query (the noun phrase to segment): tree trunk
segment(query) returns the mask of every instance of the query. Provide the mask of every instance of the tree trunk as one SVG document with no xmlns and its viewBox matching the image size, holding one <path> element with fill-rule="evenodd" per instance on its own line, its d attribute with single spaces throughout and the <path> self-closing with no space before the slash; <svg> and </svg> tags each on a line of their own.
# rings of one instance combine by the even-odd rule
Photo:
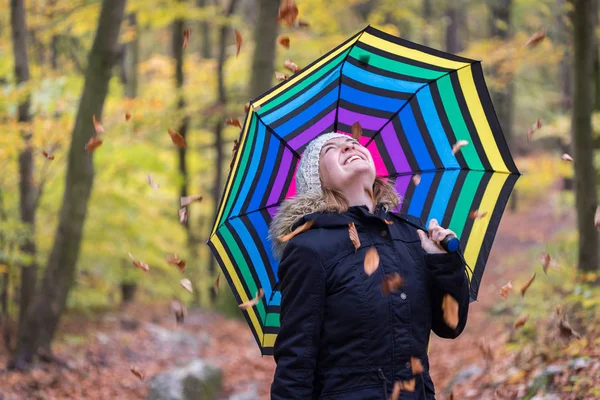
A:
<svg viewBox="0 0 600 400">
<path fill-rule="evenodd" d="M 130 26 L 135 30 L 135 38 L 126 45 L 124 57 L 124 71 L 126 78 L 126 83 L 124 89 L 125 97 L 133 99 L 137 97 L 138 93 L 138 75 L 139 53 L 140 46 L 139 41 L 140 30 L 137 21 L 136 13 L 131 13 L 128 17 Z"/>
<path fill-rule="evenodd" d="M 596 181 L 597 176 L 594 164 L 594 150 L 592 132 L 591 117 L 593 106 L 593 88 L 590 84 L 593 78 L 593 70 L 595 41 L 593 37 L 595 28 L 595 18 L 593 11 L 597 0 L 573 0 L 574 5 L 573 18 L 573 41 L 574 46 L 573 63 L 574 67 L 572 125 L 574 168 L 577 220 L 579 235 L 578 268 L 582 271 L 598 271 L 598 233 L 594 226 L 594 215 L 597 204 Z"/>
<path fill-rule="evenodd" d="M 212 54 L 211 47 L 210 28 L 208 22 L 204 21 L 199 23 L 201 39 L 201 47 L 200 51 L 202 58 L 206 59 L 210 59 Z M 197 7 L 202 8 L 208 6 L 208 0 L 197 0 Z"/>
<path fill-rule="evenodd" d="M 557 18 L 557 41 L 563 46 L 564 50 L 559 67 L 559 71 L 560 93 L 561 91 L 560 102 L 561 108 L 566 111 L 571 109 L 572 101 L 572 79 L 571 75 L 572 47 L 571 35 L 567 26 L 566 21 L 570 19 L 572 20 L 572 14 L 567 6 L 567 0 L 557 0 L 557 7 L 559 11 Z"/>
<path fill-rule="evenodd" d="M 258 19 L 255 25 L 254 36 L 254 42 L 255 44 L 252 65 L 252 70 L 250 84 L 250 98 L 253 99 L 271 88 L 275 70 L 274 66 L 278 28 L 278 24 L 274 23 L 277 16 L 280 0 L 258 0 Z"/>
<path fill-rule="evenodd" d="M 422 35 L 422 42 L 424 46 L 430 46 L 430 25 L 432 21 L 433 10 L 432 7 L 432 0 L 423 0 L 423 10 L 422 8 L 423 15 L 423 19 L 424 23 Z"/>
<path fill-rule="evenodd" d="M 463 50 L 463 48 L 459 32 L 459 28 L 461 25 L 462 19 L 460 13 L 463 11 L 460 9 L 461 5 L 460 2 L 448 2 L 446 10 L 447 23 L 446 28 L 446 51 L 452 53 L 457 53 Z"/>
<path fill-rule="evenodd" d="M 84 151 L 85 145 L 93 134 L 92 114 L 101 120 L 103 108 L 113 67 L 118 57 L 118 42 L 120 27 L 124 16 L 125 0 L 104 0 L 101 7 L 98 25 L 92 48 L 89 54 L 84 86 L 74 127 L 68 158 L 65 187 L 58 225 L 53 245 L 40 289 L 27 313 L 22 329 L 19 334 L 15 356 L 11 366 L 20 369 L 27 369 L 38 349 L 49 351 L 61 314 L 65 306 L 68 294 L 72 284 L 79 253 L 88 200 L 92 191 L 94 173 L 92 153 Z"/>
<path fill-rule="evenodd" d="M 34 296 L 37 274 L 35 233 L 36 199 L 37 195 L 34 180 L 34 167 L 33 150 L 31 145 L 32 133 L 27 127 L 20 133 L 25 141 L 25 148 L 19 155 L 19 168 L 20 214 L 22 222 L 30 227 L 30 233 L 20 247 L 23 252 L 31 256 L 33 260 L 30 265 L 21 265 L 21 276 L 19 308 L 19 325 L 23 322 L 25 314 Z M 12 32 L 15 75 L 17 83 L 27 85 L 29 80 L 29 69 L 27 51 L 27 28 L 25 16 L 24 0 L 11 0 L 11 24 Z M 18 122 L 27 123 L 31 122 L 30 107 L 30 97 L 28 94 L 18 106 Z"/>
</svg>

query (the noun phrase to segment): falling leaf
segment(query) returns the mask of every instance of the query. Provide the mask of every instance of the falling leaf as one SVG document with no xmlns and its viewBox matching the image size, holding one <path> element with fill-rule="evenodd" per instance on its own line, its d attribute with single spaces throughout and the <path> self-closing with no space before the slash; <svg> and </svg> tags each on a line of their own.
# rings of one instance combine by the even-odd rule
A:
<svg viewBox="0 0 600 400">
<path fill-rule="evenodd" d="M 418 375 L 424 372 L 424 369 L 422 363 L 420 359 L 415 357 L 411 357 L 411 367 L 413 375 Z"/>
<path fill-rule="evenodd" d="M 143 372 L 138 370 L 136 367 L 132 366 L 130 366 L 130 370 L 140 381 L 144 381 L 144 374 Z"/>
<path fill-rule="evenodd" d="M 95 137 L 91 137 L 85 147 L 85 150 L 89 152 L 92 152 L 97 148 L 102 145 L 103 141 L 94 136 Z"/>
<path fill-rule="evenodd" d="M 415 186 L 415 187 L 419 185 L 421 181 L 421 176 L 418 174 L 416 174 L 412 176 L 412 181 Z"/>
<path fill-rule="evenodd" d="M 185 224 L 187 220 L 188 216 L 187 207 L 183 207 L 179 209 L 179 219 L 181 224 Z"/>
<path fill-rule="evenodd" d="M 262 288 L 260 288 L 253 299 L 250 300 L 239 305 L 239 308 L 244 310 L 252 307 L 257 304 L 262 297 L 264 297 L 264 292 Z"/>
<path fill-rule="evenodd" d="M 189 28 L 184 28 L 183 35 L 184 39 L 183 44 L 183 49 L 187 49 L 188 43 L 190 38 L 191 32 Z"/>
<path fill-rule="evenodd" d="M 413 379 L 406 381 L 401 381 L 401 390 L 404 391 L 410 392 L 414 392 L 415 388 L 415 380 L 413 377 Z"/>
<path fill-rule="evenodd" d="M 373 274 L 377 269 L 379 265 L 380 259 L 379 255 L 375 247 L 370 247 L 367 251 L 365 255 L 364 262 L 364 269 L 365 273 L 369 276 Z"/>
<path fill-rule="evenodd" d="M 180 207 L 186 207 L 192 203 L 196 201 L 200 202 L 201 200 L 202 202 L 203 196 L 201 195 L 192 195 L 188 196 L 182 197 L 180 199 Z"/>
<path fill-rule="evenodd" d="M 597 206 L 595 213 L 594 221 L 594 225 L 597 230 L 600 228 L 600 206 Z"/>
<path fill-rule="evenodd" d="M 49 160 L 54 160 L 55 158 L 55 156 L 50 154 L 46 151 L 43 151 L 43 155 Z"/>
<path fill-rule="evenodd" d="M 463 147 L 469 144 L 469 142 L 465 140 L 460 140 L 454 144 L 452 148 L 452 153 L 455 154 Z"/>
<path fill-rule="evenodd" d="M 298 8 L 293 0 L 282 0 L 278 13 L 277 19 L 277 23 L 283 23 L 289 27 L 293 26 L 299 14 Z"/>
<path fill-rule="evenodd" d="M 244 106 L 244 111 L 247 113 L 249 111 L 250 107 L 250 102 L 247 102 Z"/>
<path fill-rule="evenodd" d="M 536 274 L 534 272 L 532 276 L 528 281 L 520 290 L 522 296 L 524 296 L 527 290 L 533 282 L 535 280 Z"/>
<path fill-rule="evenodd" d="M 547 271 L 551 263 L 552 259 L 549 253 L 544 253 L 541 260 L 544 273 L 547 274 Z"/>
<path fill-rule="evenodd" d="M 443 298 L 442 304 L 443 318 L 447 326 L 455 330 L 459 321 L 458 313 L 459 311 L 459 306 L 456 300 L 449 294 L 445 294 Z"/>
<path fill-rule="evenodd" d="M 96 134 L 101 134 L 105 133 L 105 131 L 100 122 L 96 118 L 94 114 L 93 116 L 93 123 L 95 130 Z"/>
<path fill-rule="evenodd" d="M 185 140 L 182 135 L 181 135 L 177 132 L 171 129 L 168 129 L 168 132 L 171 138 L 172 142 L 176 145 L 181 148 L 185 148 L 186 144 Z"/>
<path fill-rule="evenodd" d="M 289 59 L 286 59 L 284 63 L 284 67 L 294 73 L 298 72 L 300 69 L 296 64 Z"/>
<path fill-rule="evenodd" d="M 298 24 L 297 22 L 298 27 L 303 28 L 307 28 L 311 25 L 309 23 L 302 20 L 298 20 Z"/>
<path fill-rule="evenodd" d="M 387 274 L 385 275 L 381 285 L 381 289 L 384 295 L 388 295 L 400 289 L 404 282 L 402 277 L 398 273 L 394 272 L 395 273 Z"/>
<path fill-rule="evenodd" d="M 559 320 L 558 324 L 560 335 L 562 338 L 566 339 L 570 339 L 571 337 L 575 337 L 576 339 L 580 339 L 581 335 L 573 329 L 567 319 L 566 315 L 565 315 Z"/>
<path fill-rule="evenodd" d="M 227 125 L 235 126 L 241 129 L 242 127 L 241 123 L 240 123 L 239 119 L 228 118 L 226 122 Z"/>
<path fill-rule="evenodd" d="M 147 181 L 151 187 L 155 189 L 159 189 L 159 185 L 154 181 L 150 174 L 148 174 L 147 177 Z"/>
<path fill-rule="evenodd" d="M 393 221 L 385 220 L 384 218 L 384 222 L 388 225 L 392 225 L 393 223 Z"/>
<path fill-rule="evenodd" d="M 361 126 L 359 122 L 357 120 L 352 126 L 352 136 L 355 140 L 359 141 L 363 133 L 362 127 Z"/>
<path fill-rule="evenodd" d="M 131 113 L 127 112 L 126 111 L 125 116 L 126 121 L 129 121 L 131 119 L 132 115 Z"/>
<path fill-rule="evenodd" d="M 288 79 L 288 76 L 280 73 L 279 72 L 275 72 L 276 79 L 279 81 L 284 81 Z"/>
<path fill-rule="evenodd" d="M 507 298 L 510 292 L 512 291 L 513 287 L 511 281 L 509 281 L 509 282 L 500 288 L 500 294 L 502 298 Z"/>
<path fill-rule="evenodd" d="M 278 43 L 287 49 L 289 49 L 290 45 L 290 38 L 286 36 L 283 36 L 278 39 Z"/>
<path fill-rule="evenodd" d="M 526 47 L 532 48 L 536 47 L 538 45 L 545 39 L 547 31 L 546 28 L 544 28 L 534 34 L 529 38 L 525 44 Z"/>
<path fill-rule="evenodd" d="M 359 238 L 355 225 L 352 221 L 348 224 L 349 226 L 349 236 L 355 248 L 355 253 L 358 248 L 360 248 L 361 244 Z"/>
<path fill-rule="evenodd" d="M 239 56 L 243 40 L 241 33 L 236 29 L 234 31 L 236 46 L 236 59 L 238 55 Z"/>
<path fill-rule="evenodd" d="M 568 154 L 564 153 L 565 154 L 562 154 L 561 158 L 564 162 L 565 161 L 573 162 L 573 158 Z"/>
<path fill-rule="evenodd" d="M 218 296 L 219 294 L 219 288 L 220 276 L 220 272 L 219 272 L 216 279 L 214 283 L 215 296 Z"/>
<path fill-rule="evenodd" d="M 174 313 L 176 318 L 176 322 L 179 324 L 184 322 L 185 317 L 187 314 L 187 310 L 184 304 L 177 300 L 174 300 L 170 302 L 169 309 L 172 313 Z"/>
<path fill-rule="evenodd" d="M 181 259 L 176 255 L 178 254 L 168 254 L 164 257 L 169 265 L 174 265 L 178 267 L 181 273 L 183 273 L 185 269 L 186 265 L 186 261 Z"/>
<path fill-rule="evenodd" d="M 142 262 L 137 260 L 133 257 L 131 253 L 127 253 L 129 254 L 129 256 L 133 262 L 133 263 L 136 267 L 145 271 L 149 271 L 149 267 L 148 264 Z"/>
<path fill-rule="evenodd" d="M 542 120 L 540 119 L 538 119 L 536 123 L 535 123 L 528 129 L 527 134 L 527 139 L 528 143 L 530 141 L 533 134 L 536 131 L 540 128 L 542 127 Z"/>
<path fill-rule="evenodd" d="M 487 216 L 488 212 L 487 211 L 483 211 L 476 210 L 469 212 L 469 218 L 473 220 L 481 219 Z"/>
<path fill-rule="evenodd" d="M 233 165 L 236 155 L 239 145 L 238 141 L 237 139 L 233 141 L 234 144 L 232 150 L 232 156 L 230 164 L 230 169 L 232 169 Z"/>
<path fill-rule="evenodd" d="M 180 280 L 180 283 L 182 287 L 191 293 L 193 293 L 193 291 L 192 284 L 190 280 L 186 278 L 184 278 Z"/>
<path fill-rule="evenodd" d="M 390 400 L 398 400 L 401 392 L 401 383 L 400 381 L 396 381 L 394 384 L 392 393 L 389 399 Z"/>
<path fill-rule="evenodd" d="M 278 237 L 278 240 L 283 243 L 287 242 L 297 235 L 310 229 L 314 222 L 314 220 L 309 220 L 302 225 L 296 228 L 294 231 L 284 235 Z"/>
<path fill-rule="evenodd" d="M 522 314 L 514 323 L 514 328 L 517 329 L 521 327 L 525 324 L 528 319 L 529 315 L 527 314 Z"/>
<path fill-rule="evenodd" d="M 493 353 L 491 348 L 489 344 L 488 344 L 482 339 L 477 341 L 477 345 L 486 363 L 490 363 L 493 359 Z"/>
</svg>

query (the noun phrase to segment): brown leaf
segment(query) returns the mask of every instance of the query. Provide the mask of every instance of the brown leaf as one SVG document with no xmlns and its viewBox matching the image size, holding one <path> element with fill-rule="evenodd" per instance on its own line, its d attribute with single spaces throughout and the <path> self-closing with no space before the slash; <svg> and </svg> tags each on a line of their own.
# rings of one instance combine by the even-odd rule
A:
<svg viewBox="0 0 600 400">
<path fill-rule="evenodd" d="M 127 112 L 126 111 L 125 116 L 126 121 L 129 121 L 131 119 L 132 115 L 131 113 Z"/>
<path fill-rule="evenodd" d="M 260 288 L 253 299 L 250 300 L 239 305 L 239 308 L 244 310 L 252 307 L 257 304 L 260 300 L 260 299 L 264 297 L 264 292 L 262 288 Z"/>
<path fill-rule="evenodd" d="M 290 45 L 290 38 L 286 36 L 281 36 L 278 40 L 278 42 L 279 44 L 287 49 L 289 49 Z"/>
<path fill-rule="evenodd" d="M 481 219 L 487 216 L 488 212 L 486 211 L 485 211 L 474 210 L 469 213 L 469 218 L 474 220 Z"/>
<path fill-rule="evenodd" d="M 93 116 L 93 123 L 95 130 L 96 134 L 101 134 L 105 133 L 105 131 L 100 122 L 96 118 L 94 114 Z"/>
<path fill-rule="evenodd" d="M 147 181 L 152 188 L 155 189 L 159 189 L 159 185 L 154 181 L 150 174 L 148 174 L 147 177 Z"/>
<path fill-rule="evenodd" d="M 596 208 L 594 220 L 594 225 L 597 230 L 600 228 L 600 206 L 599 206 Z"/>
<path fill-rule="evenodd" d="M 54 160 L 55 158 L 55 156 L 51 154 L 50 154 L 46 151 L 44 151 L 42 152 L 45 157 L 49 160 Z"/>
<path fill-rule="evenodd" d="M 514 323 L 514 328 L 517 329 L 521 327 L 525 324 L 528 319 L 529 315 L 527 314 L 522 314 Z"/>
<path fill-rule="evenodd" d="M 227 125 L 235 126 L 241 129 L 242 127 L 241 123 L 240 123 L 239 119 L 228 118 L 226 122 Z"/>
<path fill-rule="evenodd" d="M 533 273 L 532 277 L 528 280 L 525 285 L 521 287 L 520 291 L 522 296 L 524 296 L 527 290 L 533 282 L 535 280 L 536 274 L 537 273 Z"/>
<path fill-rule="evenodd" d="M 452 149 L 452 153 L 455 154 L 463 147 L 469 144 L 469 142 L 465 140 L 459 140 L 453 145 Z"/>
<path fill-rule="evenodd" d="M 297 235 L 310 229 L 314 222 L 314 220 L 309 220 L 302 225 L 296 228 L 294 231 L 284 235 L 278 237 L 278 240 L 283 243 L 287 242 Z"/>
<path fill-rule="evenodd" d="M 558 324 L 560 335 L 562 338 L 566 339 L 570 339 L 571 337 L 575 337 L 576 339 L 580 339 L 581 335 L 573 329 L 567 319 L 566 315 L 565 315 L 559 320 Z"/>
<path fill-rule="evenodd" d="M 370 247 L 367 251 L 365 255 L 364 262 L 364 269 L 365 273 L 369 276 L 375 272 L 379 266 L 380 258 L 378 253 L 375 247 Z"/>
<path fill-rule="evenodd" d="M 355 140 L 359 141 L 363 133 L 362 127 L 361 126 L 359 122 L 357 120 L 352 126 L 352 136 Z"/>
<path fill-rule="evenodd" d="M 136 368 L 137 367 L 131 366 L 130 365 L 130 370 L 140 381 L 144 381 L 144 373 Z"/>
<path fill-rule="evenodd" d="M 188 43 L 190 38 L 191 32 L 189 28 L 184 28 L 183 35 L 184 39 L 183 44 L 183 49 L 187 49 Z"/>
<path fill-rule="evenodd" d="M 85 150 L 89 152 L 93 152 L 96 149 L 102 145 L 103 141 L 94 136 L 95 137 L 91 137 L 85 147 Z"/>
<path fill-rule="evenodd" d="M 179 209 L 179 219 L 181 224 L 185 224 L 187 220 L 188 216 L 187 207 L 183 207 Z"/>
<path fill-rule="evenodd" d="M 354 223 L 350 221 L 349 226 L 349 236 L 355 248 L 355 252 L 359 247 L 360 249 L 361 244 L 359 238 L 359 236 Z"/>
<path fill-rule="evenodd" d="M 530 141 L 533 134 L 536 131 L 540 128 L 542 127 L 542 120 L 540 119 L 538 119 L 536 123 L 535 123 L 528 129 L 527 134 L 527 139 L 528 143 Z"/>
<path fill-rule="evenodd" d="M 544 273 L 547 274 L 547 271 L 551 263 L 552 259 L 549 253 L 544 253 L 541 260 Z"/>
<path fill-rule="evenodd" d="M 398 400 L 401 392 L 401 386 L 402 386 L 400 381 L 395 381 L 397 382 L 394 382 L 393 390 L 391 395 L 389 398 L 389 400 Z"/>
<path fill-rule="evenodd" d="M 288 76 L 284 74 L 278 73 L 280 72 L 275 72 L 276 79 L 279 81 L 283 81 L 288 79 Z"/>
<path fill-rule="evenodd" d="M 544 28 L 534 34 L 529 38 L 525 44 L 526 47 L 533 48 L 540 44 L 545 38 L 547 32 L 546 28 Z"/>
<path fill-rule="evenodd" d="M 489 344 L 488 344 L 482 339 L 477 341 L 477 345 L 484 359 L 488 365 L 492 360 L 493 362 L 493 352 Z"/>
<path fill-rule="evenodd" d="M 187 315 L 187 310 L 184 304 L 177 300 L 174 300 L 170 302 L 169 308 L 170 312 L 174 313 L 176 320 L 178 324 L 183 323 L 186 315 Z"/>
<path fill-rule="evenodd" d="M 239 56 L 243 40 L 241 33 L 236 29 L 234 31 L 236 46 L 236 59 L 238 55 Z"/>
<path fill-rule="evenodd" d="M 180 280 L 180 283 L 182 287 L 191 293 L 193 293 L 193 291 L 192 284 L 190 280 L 186 278 L 184 278 Z"/>
<path fill-rule="evenodd" d="M 216 279 L 214 283 L 215 296 L 218 296 L 219 294 L 219 288 L 220 276 L 220 272 L 219 272 Z"/>
<path fill-rule="evenodd" d="M 191 195 L 189 196 L 181 197 L 180 200 L 180 207 L 186 207 L 192 203 L 197 201 L 200 202 L 202 201 L 203 197 L 202 195 Z"/>
<path fill-rule="evenodd" d="M 447 326 L 453 329 L 457 327 L 459 320 L 458 311 L 459 313 L 459 306 L 456 300 L 449 294 L 445 294 L 443 298 L 442 304 L 443 318 Z"/>
<path fill-rule="evenodd" d="M 411 367 L 413 375 L 420 375 L 424 370 L 422 363 L 420 359 L 415 357 L 411 357 Z"/>
<path fill-rule="evenodd" d="M 250 102 L 247 102 L 244 106 L 244 111 L 247 113 L 249 111 L 250 107 Z"/>
<path fill-rule="evenodd" d="M 286 59 L 284 63 L 284 67 L 294 73 L 298 72 L 300 69 L 296 64 L 289 59 Z"/>
<path fill-rule="evenodd" d="M 185 140 L 182 135 L 181 135 L 177 132 L 171 129 L 168 129 L 168 132 L 171 138 L 172 142 L 180 148 L 185 148 L 186 144 Z"/>
<path fill-rule="evenodd" d="M 413 379 L 406 381 L 401 381 L 401 390 L 404 391 L 410 392 L 414 392 L 415 388 L 415 380 L 413 377 Z"/>
<path fill-rule="evenodd" d="M 421 181 L 421 176 L 418 174 L 416 174 L 412 176 L 412 181 L 415 186 L 415 187 L 419 185 Z"/>
<path fill-rule="evenodd" d="M 277 20 L 276 20 L 279 24 L 283 23 L 289 27 L 293 26 L 299 14 L 298 8 L 293 0 L 283 0 L 280 5 L 278 13 Z"/>
<path fill-rule="evenodd" d="M 392 225 L 393 223 L 393 221 L 385 220 L 384 218 L 384 222 L 388 225 Z"/>
<path fill-rule="evenodd" d="M 299 28 L 307 28 L 311 25 L 307 22 L 302 20 L 298 20 L 297 24 Z"/>
<path fill-rule="evenodd" d="M 395 272 L 390 274 L 386 274 L 382 282 L 381 288 L 383 295 L 388 295 L 398 290 L 402 287 L 403 283 L 403 278 L 397 273 Z"/>
<path fill-rule="evenodd" d="M 507 298 L 513 287 L 511 281 L 509 281 L 509 282 L 500 288 L 500 294 L 502 298 Z"/>
<path fill-rule="evenodd" d="M 186 265 L 186 261 L 181 259 L 176 255 L 178 254 L 168 254 L 164 257 L 169 265 L 174 265 L 178 267 L 182 274 L 185 270 Z"/>
<path fill-rule="evenodd" d="M 130 258 L 133 262 L 133 263 L 136 267 L 145 271 L 149 271 L 149 267 L 148 264 L 142 262 L 137 260 L 133 257 L 131 253 L 128 253 Z"/>
<path fill-rule="evenodd" d="M 232 150 L 232 156 L 230 164 L 230 169 L 232 169 L 233 165 L 236 155 L 239 145 L 237 138 L 233 143 L 234 143 Z"/>
<path fill-rule="evenodd" d="M 562 153 L 561 159 L 564 161 L 573 162 L 573 159 L 569 154 L 565 153 L 563 155 Z"/>
</svg>

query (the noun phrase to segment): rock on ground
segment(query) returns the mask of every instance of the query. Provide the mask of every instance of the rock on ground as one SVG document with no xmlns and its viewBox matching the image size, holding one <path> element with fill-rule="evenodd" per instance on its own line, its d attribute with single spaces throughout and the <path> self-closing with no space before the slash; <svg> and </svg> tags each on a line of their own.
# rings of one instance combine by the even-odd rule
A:
<svg viewBox="0 0 600 400">
<path fill-rule="evenodd" d="M 171 370 L 167 372 L 156 375 L 151 380 L 147 400 L 216 400 L 221 392 L 222 371 L 218 368 L 200 359 L 196 359 L 185 366 Z"/>
</svg>

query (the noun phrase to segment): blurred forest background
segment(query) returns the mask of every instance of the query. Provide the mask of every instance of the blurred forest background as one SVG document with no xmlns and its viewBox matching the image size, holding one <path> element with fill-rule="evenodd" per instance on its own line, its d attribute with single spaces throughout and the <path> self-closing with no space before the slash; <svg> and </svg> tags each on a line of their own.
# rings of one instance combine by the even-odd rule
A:
<svg viewBox="0 0 600 400">
<path fill-rule="evenodd" d="M 482 61 L 497 114 L 523 176 L 517 184 L 483 281 L 487 299 L 473 305 L 475 321 L 463 342 L 470 359 L 482 359 L 472 342 L 487 337 L 487 344 L 478 343 L 485 360 L 484 368 L 454 382 L 456 398 L 494 398 L 501 388 L 507 398 L 529 398 L 553 391 L 561 398 L 600 398 L 600 343 L 597 320 L 600 297 L 598 278 L 597 154 L 600 101 L 599 13 L 597 0 L 298 0 L 299 18 L 292 24 L 276 23 L 280 0 L 0 0 L 0 360 L 12 370 L 27 371 L 38 358 L 51 363 L 35 376 L 11 372 L 0 389 L 0 398 L 138 398 L 147 392 L 130 363 L 143 364 L 147 378 L 178 362 L 174 352 L 152 357 L 150 348 L 131 350 L 148 339 L 138 323 L 151 320 L 166 331 L 181 331 L 166 307 L 181 315 L 185 306 L 198 311 L 187 332 L 212 334 L 212 357 L 223 358 L 225 393 L 234 393 L 240 380 L 239 359 L 224 357 L 243 348 L 244 363 L 260 357 L 224 279 L 217 290 L 218 267 L 206 244 L 239 131 L 234 119 L 244 120 L 244 104 L 277 84 L 276 73 L 292 74 L 283 65 L 288 58 L 302 68 L 369 24 L 403 38 Z M 132 357 L 121 346 L 115 358 L 102 361 L 117 368 L 100 371 L 98 356 L 99 333 L 112 327 L 125 337 L 129 351 L 146 356 Z M 432 368 L 440 399 L 450 395 L 449 382 L 473 363 L 461 357 L 457 363 Z M 272 374 L 271 358 L 251 363 L 254 373 L 244 375 L 261 399 L 266 395 Z M 497 292 L 509 279 L 525 283 L 534 270 L 539 277 L 525 297 L 517 293 L 505 301 Z M 550 326 L 556 325 L 566 342 L 559 348 L 540 349 Z M 180 197 L 199 195 L 203 198 L 185 207 L 187 219 L 181 218 Z M 543 367 L 564 360 L 564 369 L 545 374 Z M 512 322 L 525 312 L 530 317 L 524 328 L 514 327 Z M 457 350 L 446 343 L 437 350 L 455 358 Z M 176 262 L 164 260 L 169 253 L 186 262 L 182 273 Z M 490 317 L 506 336 L 491 336 Z M 181 279 L 189 279 L 192 291 L 182 288 Z M 497 376 L 493 383 L 480 381 L 483 377 Z M 504 375 L 493 375 L 495 363 Z M 185 140 L 187 147 L 176 146 L 176 140 Z"/>
</svg>

